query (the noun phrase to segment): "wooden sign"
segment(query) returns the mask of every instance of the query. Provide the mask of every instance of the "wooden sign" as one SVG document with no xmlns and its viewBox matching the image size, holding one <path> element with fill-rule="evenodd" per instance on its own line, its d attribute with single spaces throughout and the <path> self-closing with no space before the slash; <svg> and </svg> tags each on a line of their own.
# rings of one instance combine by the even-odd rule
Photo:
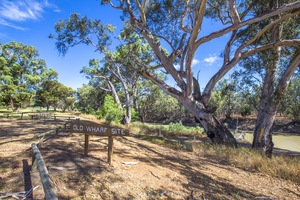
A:
<svg viewBox="0 0 300 200">
<path fill-rule="evenodd" d="M 129 131 L 126 129 L 121 128 L 117 127 L 111 127 L 107 125 L 88 121 L 74 121 L 70 123 L 70 132 L 73 133 L 84 133 L 89 135 L 104 136 L 127 136 L 129 135 Z"/>
<path fill-rule="evenodd" d="M 72 121 L 70 124 L 70 133 L 84 133 L 85 135 L 84 155 L 88 155 L 89 140 L 89 136 L 91 135 L 100 136 L 108 136 L 108 163 L 111 164 L 111 162 L 113 151 L 113 137 L 116 136 L 128 136 L 129 134 L 129 130 L 118 127 L 113 127 L 103 124 L 101 124 L 89 121 Z"/>
</svg>

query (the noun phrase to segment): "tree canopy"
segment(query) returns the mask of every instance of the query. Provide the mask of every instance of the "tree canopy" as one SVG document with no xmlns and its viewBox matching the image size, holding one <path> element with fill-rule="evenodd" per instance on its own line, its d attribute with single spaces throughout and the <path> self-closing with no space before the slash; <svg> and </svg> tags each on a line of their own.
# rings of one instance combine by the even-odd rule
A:
<svg viewBox="0 0 300 200">
<path fill-rule="evenodd" d="M 38 52 L 33 46 L 29 46 L 22 43 L 15 42 L 11 42 L 1 46 L 0 63 L 0 82 L 2 90 L 1 95 L 2 101 L 6 105 L 10 105 L 13 109 L 17 109 L 21 107 L 29 105 L 33 99 L 35 95 L 35 91 L 39 88 L 42 82 L 46 80 L 50 80 L 57 76 L 57 73 L 52 69 L 48 69 L 44 60 L 39 58 Z"/>
</svg>

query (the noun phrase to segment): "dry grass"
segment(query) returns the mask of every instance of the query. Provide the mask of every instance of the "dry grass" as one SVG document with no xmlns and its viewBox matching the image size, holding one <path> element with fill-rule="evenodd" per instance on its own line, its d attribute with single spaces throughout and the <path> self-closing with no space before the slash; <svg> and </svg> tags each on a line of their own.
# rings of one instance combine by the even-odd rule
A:
<svg viewBox="0 0 300 200">
<path fill-rule="evenodd" d="M 97 117 L 97 116 L 89 114 L 79 114 L 79 117 L 81 117 L 85 119 L 94 120 L 92 121 L 99 120 Z"/>
<path fill-rule="evenodd" d="M 294 157 L 286 155 L 274 155 L 271 159 L 267 157 L 261 153 L 255 150 L 248 147 L 231 148 L 226 146 L 214 145 L 208 142 L 198 142 L 186 143 L 167 139 L 158 137 L 158 132 L 163 128 L 160 126 L 151 126 L 139 124 L 135 124 L 130 128 L 131 132 L 136 133 L 140 139 L 143 139 L 159 145 L 165 146 L 173 149 L 180 150 L 188 150 L 192 151 L 200 156 L 203 156 L 217 161 L 224 164 L 234 165 L 234 166 L 245 170 L 254 172 L 258 172 L 282 179 L 292 181 L 296 183 L 300 184 L 300 161 L 299 157 Z M 176 135 L 183 135 L 179 132 L 167 133 L 166 131 L 163 132 L 169 136 Z M 196 132 L 193 133 L 185 134 L 184 135 L 202 135 Z"/>
<path fill-rule="evenodd" d="M 226 146 L 214 145 L 208 142 L 184 142 L 173 140 L 169 140 L 175 135 L 181 135 L 181 133 L 174 132 L 170 134 L 165 131 L 163 133 L 168 135 L 168 139 L 164 138 L 158 137 L 158 133 L 162 128 L 159 126 L 150 126 L 138 124 L 137 125 L 133 125 L 130 129 L 132 133 L 138 134 L 139 139 L 143 139 L 159 145 L 165 146 L 173 149 L 180 150 L 189 150 L 194 152 L 200 156 L 203 156 L 208 158 L 213 159 L 223 164 L 228 164 L 245 170 L 254 172 L 258 172 L 282 179 L 289 180 L 299 184 L 300 182 L 300 161 L 299 157 L 293 157 L 285 155 L 274 155 L 271 159 L 267 157 L 261 153 L 248 147 L 231 148 Z M 193 133 L 189 133 L 189 135 L 202 135 L 195 132 Z"/>
<path fill-rule="evenodd" d="M 250 171 L 258 172 L 282 179 L 292 181 L 299 184 L 300 182 L 300 161 L 299 157 L 293 157 L 285 155 L 275 155 L 271 158 L 269 158 L 257 151 L 246 147 L 234 148 L 223 146 L 218 146 L 210 144 L 200 143 L 192 143 L 192 148 L 193 152 L 206 157 L 212 158 L 221 162 L 233 165 L 239 168 Z"/>
</svg>

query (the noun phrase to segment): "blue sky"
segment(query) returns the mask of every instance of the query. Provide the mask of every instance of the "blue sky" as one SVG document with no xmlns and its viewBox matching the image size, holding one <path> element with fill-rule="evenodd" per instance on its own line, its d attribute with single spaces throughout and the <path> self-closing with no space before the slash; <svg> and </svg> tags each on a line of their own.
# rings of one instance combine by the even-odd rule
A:
<svg viewBox="0 0 300 200">
<path fill-rule="evenodd" d="M 53 68 L 59 73 L 58 80 L 65 85 L 76 89 L 85 83 L 89 82 L 79 73 L 83 66 L 87 66 L 90 58 L 100 58 L 100 53 L 94 52 L 93 48 L 82 45 L 71 48 L 64 57 L 59 55 L 55 47 L 55 40 L 48 38 L 49 34 L 55 33 L 54 28 L 55 23 L 62 19 L 67 19 L 74 12 L 78 13 L 82 16 L 87 16 L 91 19 L 100 19 L 105 24 L 113 24 L 119 31 L 122 27 L 122 23 L 120 19 L 120 11 L 112 9 L 108 5 L 104 6 L 100 5 L 101 0 L 0 0 L 0 41 L 4 44 L 12 41 L 21 42 L 28 45 L 32 45 L 38 50 L 40 57 L 46 61 L 48 68 Z M 205 45 L 200 49 L 199 53 L 195 56 L 194 65 L 195 74 L 201 70 L 201 87 L 203 87 L 211 76 L 218 70 L 221 64 L 222 60 L 219 56 L 222 49 L 219 48 L 223 46 L 219 44 L 225 41 L 222 39 Z M 207 34 L 219 26 L 213 25 L 209 19 L 204 25 L 205 29 L 203 35 Z"/>
</svg>

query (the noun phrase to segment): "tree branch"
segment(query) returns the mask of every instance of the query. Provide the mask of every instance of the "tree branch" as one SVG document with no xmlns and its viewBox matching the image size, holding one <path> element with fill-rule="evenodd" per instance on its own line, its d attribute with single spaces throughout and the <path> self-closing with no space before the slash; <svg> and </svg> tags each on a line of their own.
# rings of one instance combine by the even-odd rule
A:
<svg viewBox="0 0 300 200">
<path fill-rule="evenodd" d="M 154 37 L 157 37 L 162 39 L 168 43 L 172 50 L 173 51 L 175 51 L 175 48 L 172 44 L 166 37 L 159 35 L 153 34 Z"/>
<path fill-rule="evenodd" d="M 167 84 L 156 75 L 150 71 L 146 69 L 144 69 L 140 71 L 140 72 L 144 77 L 150 80 L 155 84 L 161 89 L 168 94 L 177 99 L 178 99 L 182 96 L 182 92 L 181 92 Z"/>
<path fill-rule="evenodd" d="M 130 1 L 128 0 L 127 1 L 128 7 L 128 11 L 130 15 L 130 17 L 131 25 L 136 28 L 140 30 L 142 34 L 152 48 L 158 58 L 162 64 L 165 68 L 168 73 L 172 76 L 179 86 L 181 88 L 185 88 L 185 83 L 181 77 L 179 75 L 173 64 L 165 53 L 161 47 L 159 43 L 156 42 L 153 35 L 150 30 L 141 23 L 135 16 L 132 10 L 131 9 Z"/>
<path fill-rule="evenodd" d="M 284 5 L 277 9 L 271 11 L 267 13 L 260 16 L 255 17 L 247 20 L 243 22 L 237 24 L 233 24 L 233 25 L 218 31 L 212 33 L 208 35 L 203 37 L 196 41 L 196 46 L 197 48 L 202 44 L 211 40 L 222 36 L 234 30 L 236 30 L 244 27 L 258 22 L 266 19 L 280 14 L 287 11 L 294 9 L 300 8 L 300 2 L 297 1 L 286 5 Z"/>
<path fill-rule="evenodd" d="M 280 104 L 279 103 L 283 95 L 282 93 L 285 91 L 289 84 L 290 80 L 296 69 L 296 68 L 300 66 L 300 49 L 298 49 L 295 53 L 295 55 L 291 61 L 282 75 L 276 88 L 275 93 L 276 98 L 274 99 L 277 101 L 276 104 Z"/>
<path fill-rule="evenodd" d="M 105 79 L 103 80 L 107 81 L 107 78 L 104 76 L 98 75 L 94 75 L 90 77 L 95 78 Z M 105 88 L 101 86 L 98 86 L 99 88 L 105 91 L 110 92 L 111 92 L 111 89 L 109 88 Z"/>
<path fill-rule="evenodd" d="M 284 40 L 272 43 L 256 48 L 251 49 L 243 53 L 239 52 L 236 52 L 234 57 L 232 58 L 230 62 L 226 63 L 224 63 L 222 67 L 210 80 L 206 86 L 203 93 L 202 98 L 204 104 L 206 104 L 209 102 L 213 88 L 218 81 L 233 67 L 242 59 L 244 58 L 263 51 L 269 49 L 276 48 L 280 46 L 296 46 L 300 45 L 300 39 L 294 39 L 292 40 Z"/>
<path fill-rule="evenodd" d="M 229 0 L 229 6 L 231 15 L 233 19 L 233 24 L 236 24 L 241 22 L 240 17 L 236 8 L 235 1 L 236 0 Z"/>
<path fill-rule="evenodd" d="M 185 9 L 182 17 L 180 22 L 180 26 L 181 30 L 182 30 L 188 33 L 191 33 L 192 30 L 191 29 L 189 26 L 184 26 L 184 21 L 188 12 L 189 8 L 188 10 L 189 6 L 188 5 L 190 2 L 190 0 L 187 0 L 185 5 Z"/>
<path fill-rule="evenodd" d="M 232 21 L 231 20 L 225 21 L 223 19 L 220 13 L 221 12 L 218 5 L 216 5 L 216 6 L 209 2 L 208 1 L 208 5 L 216 10 L 219 20 L 221 21 L 223 25 L 230 24 L 232 24 Z"/>
<path fill-rule="evenodd" d="M 260 31 L 251 39 L 239 47 L 236 52 L 241 52 L 241 50 L 250 45 L 259 38 L 265 33 L 273 27 L 283 21 L 296 15 L 300 14 L 300 10 L 298 10 L 298 11 L 290 13 L 274 21 L 266 26 Z"/>
<path fill-rule="evenodd" d="M 189 39 L 188 50 L 186 62 L 186 96 L 188 97 L 192 96 L 193 90 L 193 80 L 192 63 L 197 47 L 195 46 L 195 42 L 201 29 L 202 24 L 205 12 L 206 4 L 207 0 L 199 0 L 196 4 L 194 11 L 195 18 L 192 31 Z"/>
<path fill-rule="evenodd" d="M 123 10 L 124 9 L 123 4 L 123 0 L 120 0 L 120 6 L 116 6 L 110 1 L 112 0 L 102 0 L 102 4 L 106 4 L 109 3 L 111 7 L 112 7 L 119 10 Z"/>
<path fill-rule="evenodd" d="M 260 31 L 252 38 L 237 49 L 231 61 L 229 61 L 230 46 L 233 38 L 230 39 L 225 48 L 224 57 L 224 63 L 222 67 L 218 72 L 218 73 L 213 76 L 207 84 L 203 94 L 203 98 L 204 104 L 208 103 L 210 99 L 212 90 L 216 83 L 236 64 L 242 59 L 246 57 L 265 50 L 267 49 L 274 48 L 281 46 L 287 46 L 296 45 L 299 41 L 298 39 L 290 40 L 276 41 L 272 43 L 261 46 L 256 48 L 250 49 L 247 51 L 242 53 L 243 49 L 249 46 L 266 32 L 276 25 L 289 18 L 299 14 L 300 13 L 299 9 L 298 11 L 293 12 L 286 15 L 274 21 L 266 26 Z"/>
<path fill-rule="evenodd" d="M 137 7 L 140 13 L 141 19 L 142 22 L 145 27 L 146 25 L 146 19 L 144 7 L 145 8 L 144 6 L 146 5 L 146 2 L 145 4 L 146 0 L 144 0 L 144 4 L 142 9 L 140 2 L 138 1 L 140 0 L 135 0 Z"/>
</svg>

